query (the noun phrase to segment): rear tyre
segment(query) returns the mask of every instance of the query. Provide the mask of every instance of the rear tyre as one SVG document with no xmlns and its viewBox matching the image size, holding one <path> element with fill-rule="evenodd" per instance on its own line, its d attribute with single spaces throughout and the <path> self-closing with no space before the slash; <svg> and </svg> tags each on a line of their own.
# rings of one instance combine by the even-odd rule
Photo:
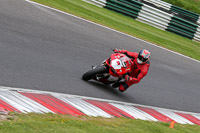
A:
<svg viewBox="0 0 200 133">
<path fill-rule="evenodd" d="M 83 73 L 82 79 L 86 81 L 92 79 L 98 74 L 106 73 L 107 71 L 106 67 L 104 66 L 100 66 L 96 68 L 89 71 L 84 74 Z"/>
</svg>

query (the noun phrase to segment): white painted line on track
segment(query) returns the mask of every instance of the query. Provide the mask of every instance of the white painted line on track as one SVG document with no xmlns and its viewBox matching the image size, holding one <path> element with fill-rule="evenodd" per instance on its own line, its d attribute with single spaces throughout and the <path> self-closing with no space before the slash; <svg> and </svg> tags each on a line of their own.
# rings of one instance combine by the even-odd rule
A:
<svg viewBox="0 0 200 133">
<path fill-rule="evenodd" d="M 190 59 L 199 63 L 200 63 L 200 61 L 197 60 L 190 57 L 184 55 L 177 52 L 175 52 L 171 50 L 167 49 L 152 43 L 146 41 L 135 37 L 122 32 L 118 31 L 102 25 L 98 24 L 88 20 L 82 18 L 71 14 L 65 12 L 51 7 L 40 4 L 29 0 L 25 0 L 25 1 L 30 3 L 33 4 L 41 6 L 55 11 L 68 15 L 74 17 L 78 19 L 80 19 L 87 22 L 91 23 L 95 25 L 97 25 L 104 28 L 111 30 L 124 35 L 141 41 L 154 46 L 170 52 L 184 57 Z"/>
</svg>

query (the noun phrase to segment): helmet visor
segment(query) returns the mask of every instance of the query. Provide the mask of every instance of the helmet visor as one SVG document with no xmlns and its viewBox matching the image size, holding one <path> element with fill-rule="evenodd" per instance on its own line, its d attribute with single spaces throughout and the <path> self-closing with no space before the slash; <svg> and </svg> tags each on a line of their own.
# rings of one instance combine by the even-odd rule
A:
<svg viewBox="0 0 200 133">
<path fill-rule="evenodd" d="M 149 59 L 147 58 L 145 58 L 140 55 L 138 55 L 138 60 L 139 60 L 144 63 L 145 62 Z"/>
</svg>

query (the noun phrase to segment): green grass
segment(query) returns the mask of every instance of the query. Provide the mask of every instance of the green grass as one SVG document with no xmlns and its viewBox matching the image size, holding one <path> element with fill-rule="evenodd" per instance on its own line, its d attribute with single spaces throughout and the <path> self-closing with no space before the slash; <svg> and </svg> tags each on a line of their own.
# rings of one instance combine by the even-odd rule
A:
<svg viewBox="0 0 200 133">
<path fill-rule="evenodd" d="M 36 114 L 30 113 L 32 114 L 11 114 L 11 115 L 8 120 L 0 121 L 0 133 L 200 133 L 200 126 L 194 125 L 187 125 L 175 124 L 175 127 L 172 129 L 169 128 L 169 123 L 155 122 L 146 121 L 140 120 L 136 120 L 124 118 L 99 118 L 83 116 L 79 117 L 75 117 L 67 115 L 45 114 Z"/>
<path fill-rule="evenodd" d="M 200 14 L 200 0 L 162 0 L 164 1 L 177 6 L 188 10 L 196 13 Z"/>
<path fill-rule="evenodd" d="M 33 0 L 33 1 L 64 11 L 81 17 L 92 21 L 109 27 L 128 34 L 142 39 L 153 43 L 158 45 L 183 54 L 187 56 L 191 57 L 195 59 L 200 60 L 200 43 L 196 42 L 169 32 L 163 31 L 143 23 L 137 21 L 129 17 L 127 17 L 118 13 L 116 13 L 106 9 L 97 7 L 80 0 Z M 134 43 L 133 46 L 134 48 Z"/>
</svg>

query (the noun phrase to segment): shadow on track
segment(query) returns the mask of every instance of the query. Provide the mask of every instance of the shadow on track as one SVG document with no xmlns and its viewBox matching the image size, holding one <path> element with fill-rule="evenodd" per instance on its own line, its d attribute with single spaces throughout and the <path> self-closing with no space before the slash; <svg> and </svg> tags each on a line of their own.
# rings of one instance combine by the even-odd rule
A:
<svg viewBox="0 0 200 133">
<path fill-rule="evenodd" d="M 128 99 L 127 94 L 123 93 L 125 92 L 121 92 L 117 89 L 119 88 L 114 88 L 109 85 L 107 85 L 94 81 L 85 81 L 85 83 L 87 83 L 93 86 L 95 87 L 93 88 L 99 89 L 114 96 L 120 97 L 121 98 L 127 101 Z"/>
</svg>

